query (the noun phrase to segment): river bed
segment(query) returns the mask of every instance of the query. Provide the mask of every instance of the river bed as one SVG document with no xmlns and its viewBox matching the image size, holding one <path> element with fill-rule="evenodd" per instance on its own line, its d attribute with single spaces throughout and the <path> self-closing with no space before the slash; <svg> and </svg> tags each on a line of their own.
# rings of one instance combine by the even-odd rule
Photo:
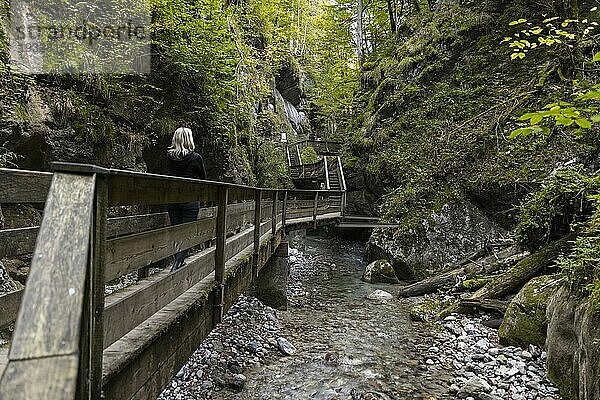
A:
<svg viewBox="0 0 600 400">
<path fill-rule="evenodd" d="M 495 331 L 480 324 L 478 320 L 453 315 L 442 324 L 412 322 L 409 313 L 415 300 L 397 299 L 398 285 L 376 285 L 364 283 L 361 278 L 365 265 L 362 259 L 364 243 L 325 237 L 308 237 L 305 251 L 291 250 L 291 273 L 288 291 L 290 305 L 288 311 L 275 311 L 251 297 L 243 296 L 228 314 L 223 324 L 214 331 L 158 399 L 259 399 L 263 400 L 340 399 L 420 399 L 433 400 L 464 398 L 468 400 L 529 399 L 559 400 L 559 396 L 543 377 L 543 352 L 533 348 L 528 352 L 513 348 L 498 348 Z M 378 288 L 394 295 L 393 299 L 385 301 L 369 300 L 365 297 Z M 294 347 L 293 355 L 282 354 L 280 338 Z"/>
</svg>

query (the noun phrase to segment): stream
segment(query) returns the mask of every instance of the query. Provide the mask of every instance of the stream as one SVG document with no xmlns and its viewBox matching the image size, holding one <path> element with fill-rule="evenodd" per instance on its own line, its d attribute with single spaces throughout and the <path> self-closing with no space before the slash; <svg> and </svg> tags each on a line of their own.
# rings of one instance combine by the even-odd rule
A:
<svg viewBox="0 0 600 400">
<path fill-rule="evenodd" d="M 291 357 L 273 357 L 264 365 L 246 371 L 248 382 L 242 394 L 223 394 L 222 399 L 296 399 L 371 398 L 441 399 L 447 394 L 452 376 L 436 368 L 424 368 L 419 360 L 432 341 L 422 324 L 416 325 L 410 321 L 408 305 L 398 300 L 383 302 L 367 300 L 366 296 L 376 289 L 382 289 L 393 293 L 395 288 L 390 285 L 371 285 L 360 281 L 365 264 L 362 259 L 365 243 L 346 241 L 334 238 L 307 237 L 305 254 L 291 257 L 290 307 L 287 312 L 278 313 L 282 326 L 280 334 L 292 343 L 298 351 Z"/>
<path fill-rule="evenodd" d="M 217 399 L 230 400 L 302 400 L 311 399 L 334 400 L 422 399 L 427 400 L 461 399 L 472 400 L 559 400 L 558 392 L 545 377 L 545 352 L 531 345 L 529 349 L 499 346 L 496 330 L 484 326 L 485 315 L 467 317 L 458 315 L 450 316 L 440 323 L 412 322 L 409 311 L 419 299 L 399 299 L 397 293 L 400 285 L 368 284 L 360 280 L 366 264 L 361 260 L 366 243 L 327 237 L 307 237 L 304 249 L 290 249 L 290 276 L 288 284 L 288 311 L 276 311 L 250 296 L 242 294 L 219 326 L 215 328 L 160 396 L 159 400 Z M 378 289 L 388 292 L 394 296 L 387 300 L 368 300 L 366 296 Z M 287 354 L 281 340 L 293 348 Z"/>
</svg>

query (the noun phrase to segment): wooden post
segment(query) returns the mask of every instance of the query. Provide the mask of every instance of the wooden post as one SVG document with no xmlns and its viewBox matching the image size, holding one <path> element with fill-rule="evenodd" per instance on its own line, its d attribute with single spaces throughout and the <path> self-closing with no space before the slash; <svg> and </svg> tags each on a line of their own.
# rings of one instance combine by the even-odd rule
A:
<svg viewBox="0 0 600 400">
<path fill-rule="evenodd" d="M 319 196 L 319 192 L 317 192 L 316 191 L 314 200 L 313 217 L 313 226 L 315 230 L 317 227 L 317 218 L 318 206 Z"/>
<path fill-rule="evenodd" d="M 325 177 L 325 181 L 326 189 L 329 190 L 330 188 L 330 184 L 328 167 L 328 163 L 327 156 L 325 156 L 323 157 L 324 165 Z"/>
<path fill-rule="evenodd" d="M 226 228 L 226 218 L 228 199 L 228 188 L 220 188 L 218 196 L 218 207 L 216 225 L 216 238 L 215 261 L 215 280 L 218 286 L 216 292 L 214 319 L 215 325 L 221 322 L 223 317 L 224 299 L 224 283 L 225 264 Z"/>
<path fill-rule="evenodd" d="M 262 191 L 258 188 L 255 192 L 254 234 L 254 249 L 253 253 L 252 276 L 253 280 L 257 278 L 258 274 L 258 264 L 260 252 L 260 234 L 261 218 L 262 196 Z"/>
<path fill-rule="evenodd" d="M 272 227 L 271 232 L 273 239 L 274 240 L 276 233 L 277 225 L 278 203 L 278 191 L 274 189 L 272 199 L 272 213 L 271 217 L 272 221 Z"/>
<path fill-rule="evenodd" d="M 284 192 L 283 206 L 282 209 L 282 227 L 284 227 L 284 229 L 286 224 L 287 208 L 288 192 L 286 189 Z"/>
<path fill-rule="evenodd" d="M 90 394 L 90 399 L 101 399 L 102 392 L 103 340 L 104 335 L 103 328 L 103 319 L 105 296 L 105 287 L 104 275 L 106 251 L 106 224 L 107 218 L 108 184 L 106 175 L 96 175 L 96 181 L 95 205 L 92 229 L 91 253 L 89 270 L 90 288 L 90 339 L 90 382 L 89 386 Z"/>
<path fill-rule="evenodd" d="M 302 159 L 301 158 L 301 154 L 299 148 L 299 146 L 300 145 L 296 144 L 296 151 L 299 162 L 299 165 L 303 165 Z"/>
</svg>

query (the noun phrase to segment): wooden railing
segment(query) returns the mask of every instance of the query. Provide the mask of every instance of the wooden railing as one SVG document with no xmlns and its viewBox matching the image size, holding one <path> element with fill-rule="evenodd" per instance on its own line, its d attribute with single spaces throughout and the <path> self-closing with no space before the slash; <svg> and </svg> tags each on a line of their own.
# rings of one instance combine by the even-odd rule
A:
<svg viewBox="0 0 600 400">
<path fill-rule="evenodd" d="M 19 256 L 34 252 L 25 290 L 0 296 L 0 326 L 16 321 L 7 365 L 0 379 L 0 399 L 98 399 L 103 389 L 108 399 L 155 397 L 193 351 L 201 334 L 219 322 L 237 292 L 228 289 L 232 283 L 229 271 L 242 264 L 250 266 L 249 279 L 254 279 L 275 248 L 283 230 L 303 226 L 315 227 L 321 222 L 338 221 L 342 211 L 341 192 L 268 189 L 71 164 L 54 164 L 54 174 L 0 169 L 0 203 L 46 203 L 40 227 L 0 230 L 0 258 Z M 210 205 L 201 209 L 196 221 L 171 227 L 166 212 L 150 212 L 150 207 L 192 201 Z M 171 273 L 166 268 L 148 277 L 148 267 L 178 252 L 200 245 L 200 251 L 188 257 L 186 267 Z M 138 282 L 105 297 L 105 285 L 137 272 Z M 144 211 L 136 215 L 108 218 L 116 209 L 131 206 Z M 214 317 L 207 322 L 198 312 L 204 310 Z"/>
</svg>

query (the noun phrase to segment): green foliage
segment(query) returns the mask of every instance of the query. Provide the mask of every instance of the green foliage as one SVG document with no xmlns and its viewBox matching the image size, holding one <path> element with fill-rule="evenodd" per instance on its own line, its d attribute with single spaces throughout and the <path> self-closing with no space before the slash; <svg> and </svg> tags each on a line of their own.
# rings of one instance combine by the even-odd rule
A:
<svg viewBox="0 0 600 400">
<path fill-rule="evenodd" d="M 310 146 L 308 146 L 303 148 L 300 155 L 301 155 L 301 159 L 303 164 L 312 164 L 316 163 L 320 161 L 320 158 L 314 148 Z"/>
<path fill-rule="evenodd" d="M 540 188 L 529 195 L 520 206 L 520 216 L 516 231 L 517 238 L 522 244 L 537 248 L 550 241 L 562 236 L 571 229 L 571 225 L 575 222 L 587 220 L 592 213 L 591 197 L 600 193 L 600 177 L 587 172 L 582 165 L 577 165 L 559 170 L 545 179 Z"/>
<path fill-rule="evenodd" d="M 600 99 L 600 84 L 596 84 L 586 88 L 587 81 L 572 80 L 573 92 L 569 101 L 561 101 L 548 104 L 540 111 L 529 112 L 520 116 L 519 121 L 529 121 L 529 125 L 521 127 L 513 131 L 510 137 L 525 136 L 533 133 L 549 135 L 551 131 L 549 127 L 543 126 L 544 122 L 549 121 L 555 125 L 566 128 L 572 127 L 579 136 L 585 136 L 587 130 L 591 129 L 592 125 L 600 122 L 600 110 L 598 106 Z M 596 30 L 598 22 L 587 19 L 565 19 L 561 21 L 559 17 L 551 17 L 544 20 L 541 25 L 535 25 L 525 19 L 513 20 L 509 25 L 526 26 L 511 37 L 506 37 L 502 42 L 508 42 L 513 51 L 511 55 L 512 60 L 525 58 L 527 53 L 536 49 L 541 46 L 554 47 L 559 52 L 563 47 L 572 52 L 577 53 L 580 46 L 589 38 L 593 41 L 597 37 Z M 600 60 L 600 53 L 596 53 L 587 64 L 592 65 Z M 592 12 L 598 8 L 594 7 Z"/>
</svg>

